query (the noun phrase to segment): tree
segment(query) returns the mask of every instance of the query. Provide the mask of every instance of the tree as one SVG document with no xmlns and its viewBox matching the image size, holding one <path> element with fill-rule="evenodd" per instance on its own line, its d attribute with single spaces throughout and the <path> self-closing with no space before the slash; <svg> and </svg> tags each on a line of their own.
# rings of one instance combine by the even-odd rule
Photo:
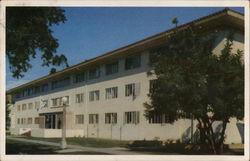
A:
<svg viewBox="0 0 250 161">
<path fill-rule="evenodd" d="M 178 19 L 175 17 L 172 21 L 173 25 L 174 23 L 176 28 L 178 24 Z"/>
<path fill-rule="evenodd" d="M 151 65 L 153 70 L 148 72 L 149 76 L 153 75 L 157 77 L 155 78 L 153 88 L 149 94 L 150 101 L 145 103 L 146 111 L 145 116 L 149 118 L 156 113 L 165 114 L 169 123 L 173 123 L 181 118 L 195 118 L 199 123 L 200 134 L 203 134 L 205 144 L 208 144 L 211 150 L 215 154 L 220 154 L 223 150 L 223 145 L 225 138 L 225 130 L 230 118 L 234 117 L 238 119 L 243 119 L 244 111 L 244 66 L 242 62 L 242 51 L 237 50 L 237 53 L 232 53 L 233 40 L 232 42 L 233 33 L 229 31 L 224 49 L 218 54 L 213 54 L 214 43 L 219 33 L 211 31 L 203 33 L 202 28 L 191 26 L 186 29 L 174 32 L 167 41 L 163 48 L 152 51 L 151 58 Z M 222 124 L 222 127 L 217 138 L 214 129 L 214 123 L 219 120 Z"/>
<path fill-rule="evenodd" d="M 6 52 L 9 62 L 10 66 L 10 70 L 12 73 L 12 77 L 19 78 L 25 76 L 22 74 L 26 72 L 33 66 L 29 63 L 31 58 L 36 58 L 39 53 L 41 53 L 42 66 L 51 66 L 49 65 L 58 66 L 68 66 L 67 62 L 67 58 L 62 54 L 60 55 L 56 55 L 56 50 L 59 45 L 58 40 L 53 36 L 53 32 L 51 29 L 51 25 L 58 25 L 65 22 L 66 20 L 63 9 L 56 7 L 6 7 Z"/>
</svg>

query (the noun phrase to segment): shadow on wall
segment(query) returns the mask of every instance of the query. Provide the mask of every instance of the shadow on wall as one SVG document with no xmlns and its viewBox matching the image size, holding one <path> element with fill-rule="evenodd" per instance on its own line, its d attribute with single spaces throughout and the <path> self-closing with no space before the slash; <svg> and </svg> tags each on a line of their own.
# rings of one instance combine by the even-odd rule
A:
<svg viewBox="0 0 250 161">
<path fill-rule="evenodd" d="M 191 140 L 191 126 L 187 128 L 182 135 L 182 138 L 181 139 L 183 143 L 189 143 Z"/>
<path fill-rule="evenodd" d="M 240 133 L 242 143 L 244 143 L 244 123 L 236 123 L 237 129 L 238 127 L 239 135 Z"/>
<path fill-rule="evenodd" d="M 193 137 L 193 142 L 191 139 L 191 126 L 187 128 L 182 135 L 181 139 L 183 143 L 188 143 L 192 142 L 195 143 L 199 143 L 199 137 L 200 139 L 199 131 L 196 127 L 194 130 Z M 241 142 L 244 143 L 244 123 L 236 123 L 236 125 L 238 129 L 241 139 Z M 215 128 L 215 130 L 214 131 L 216 140 L 220 138 L 220 134 L 222 131 L 222 123 L 219 123 Z"/>
</svg>

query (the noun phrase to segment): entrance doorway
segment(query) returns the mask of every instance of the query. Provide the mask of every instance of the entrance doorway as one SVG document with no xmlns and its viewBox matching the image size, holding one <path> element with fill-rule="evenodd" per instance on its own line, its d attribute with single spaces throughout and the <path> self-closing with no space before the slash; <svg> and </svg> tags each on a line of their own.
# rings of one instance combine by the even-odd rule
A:
<svg viewBox="0 0 250 161">
<path fill-rule="evenodd" d="M 44 114 L 45 122 L 45 129 L 61 129 L 62 127 L 62 114 L 61 114 L 56 113 L 58 114 L 52 114 L 52 113 L 50 114 Z"/>
</svg>

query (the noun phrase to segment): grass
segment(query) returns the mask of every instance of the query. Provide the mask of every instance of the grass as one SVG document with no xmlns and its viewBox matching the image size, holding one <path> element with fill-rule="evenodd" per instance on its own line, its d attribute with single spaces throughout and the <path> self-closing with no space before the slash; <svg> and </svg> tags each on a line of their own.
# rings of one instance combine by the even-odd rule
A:
<svg viewBox="0 0 250 161">
<path fill-rule="evenodd" d="M 24 142 L 12 140 L 7 139 L 6 142 L 6 154 L 56 154 L 55 151 L 58 150 L 59 150 L 59 148 L 52 146 L 43 145 L 39 144 Z"/>
<path fill-rule="evenodd" d="M 71 154 L 78 155 L 110 155 L 107 153 L 98 152 L 88 151 L 84 151 L 70 152 L 66 152 L 60 153 L 56 151 L 61 150 L 59 147 L 44 145 L 34 143 L 30 143 L 26 142 L 18 141 L 7 139 L 6 142 L 6 154 L 10 155 L 13 154 L 27 155 L 28 154 L 52 154 L 69 155 L 73 155 Z"/>
<path fill-rule="evenodd" d="M 143 147 L 145 148 L 137 147 L 131 147 L 131 150 L 136 152 L 145 153 L 143 154 L 166 155 L 213 155 L 213 153 L 207 151 L 203 151 L 191 150 L 185 149 L 185 144 L 179 144 L 175 143 L 177 144 L 172 144 L 160 147 Z M 225 149 L 225 151 L 220 155 L 244 155 L 244 149 Z"/>
<path fill-rule="evenodd" d="M 128 141 L 124 141 L 114 140 L 106 139 L 90 138 L 76 137 L 66 138 L 68 144 L 77 145 L 88 147 L 96 147 L 103 148 L 120 147 L 126 147 L 128 143 Z M 61 140 L 61 138 L 47 138 L 29 137 L 23 137 L 21 138 L 25 138 L 33 140 L 39 140 L 53 142 L 59 143 Z"/>
</svg>

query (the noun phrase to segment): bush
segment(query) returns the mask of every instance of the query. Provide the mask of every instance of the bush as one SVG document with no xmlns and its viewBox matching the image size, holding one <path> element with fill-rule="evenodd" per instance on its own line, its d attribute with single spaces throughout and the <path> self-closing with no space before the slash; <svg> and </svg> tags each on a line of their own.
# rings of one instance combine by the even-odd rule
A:
<svg viewBox="0 0 250 161">
<path fill-rule="evenodd" d="M 158 147 L 162 146 L 163 142 L 161 141 L 154 140 L 150 141 L 142 140 L 136 140 L 131 142 L 127 145 L 130 147 Z"/>
</svg>

